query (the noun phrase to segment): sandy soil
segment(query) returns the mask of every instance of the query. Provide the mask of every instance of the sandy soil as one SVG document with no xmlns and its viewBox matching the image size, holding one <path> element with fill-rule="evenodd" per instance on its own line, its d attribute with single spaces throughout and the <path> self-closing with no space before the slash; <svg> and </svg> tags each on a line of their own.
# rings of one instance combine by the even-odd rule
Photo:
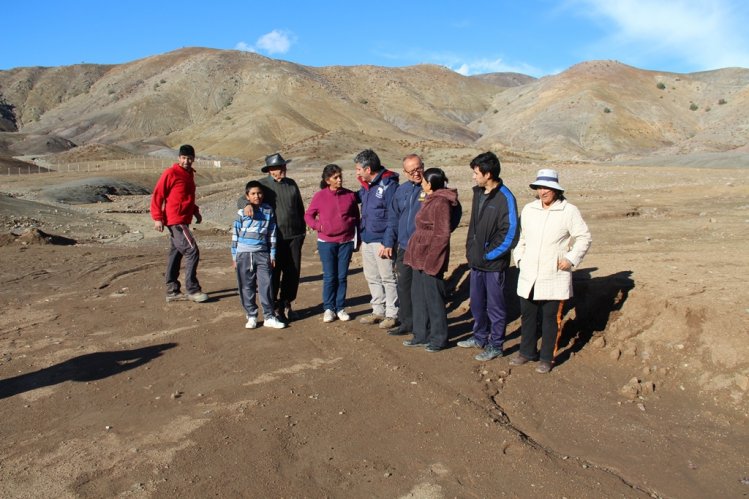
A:
<svg viewBox="0 0 749 499">
<path fill-rule="evenodd" d="M 320 267 L 312 235 L 304 245 L 303 281 L 295 307 L 302 317 L 285 330 L 245 330 L 228 248 L 233 199 L 249 175 L 246 171 L 199 174 L 199 192 L 206 222 L 195 230 L 202 250 L 199 276 L 210 301 L 165 303 L 163 277 L 168 240 L 153 231 L 146 210 L 149 196 L 109 194 L 114 203 L 63 205 L 58 198 L 87 183 L 85 174 L 43 174 L 0 178 L 0 216 L 0 308 L 0 497 L 208 496 L 337 497 L 739 497 L 749 495 L 749 360 L 749 295 L 743 281 L 749 261 L 749 184 L 744 170 L 558 165 L 570 201 L 578 205 L 593 231 L 593 248 L 575 275 L 576 298 L 568 311 L 557 367 L 546 377 L 529 367 L 510 368 L 506 357 L 483 364 L 472 359 L 475 352 L 453 347 L 434 355 L 407 347 L 377 328 L 352 322 L 322 324 Z M 470 333 L 463 226 L 454 233 L 448 310 L 452 345 Z M 532 199 L 527 185 L 540 165 L 508 164 L 502 174 L 522 205 Z M 355 317 L 368 312 L 368 295 L 357 254 L 349 282 L 349 310 Z M 470 176 L 466 166 L 446 167 L 453 184 L 459 188 L 468 219 Z M 151 187 L 159 173 L 112 173 L 110 181 Z M 309 200 L 320 172 L 302 168 L 292 172 Z M 507 355 L 517 351 L 519 325 L 516 308 L 508 330 Z M 353 168 L 346 168 L 346 183 L 353 184 Z"/>
</svg>

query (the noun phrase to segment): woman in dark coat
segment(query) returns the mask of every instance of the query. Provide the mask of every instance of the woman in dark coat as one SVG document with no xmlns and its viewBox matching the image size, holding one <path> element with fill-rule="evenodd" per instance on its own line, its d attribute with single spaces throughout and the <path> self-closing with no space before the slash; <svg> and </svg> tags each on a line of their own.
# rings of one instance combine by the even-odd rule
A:
<svg viewBox="0 0 749 499">
<path fill-rule="evenodd" d="M 428 168 L 423 175 L 422 186 L 425 197 L 423 204 L 415 218 L 415 231 L 409 241 L 403 262 L 413 269 L 411 293 L 413 304 L 413 339 L 404 341 L 404 346 L 424 346 L 428 352 L 436 352 L 446 347 L 448 338 L 444 275 L 449 263 L 451 223 L 451 212 L 459 207 L 457 190 L 447 188 L 447 179 L 444 172 L 438 168 Z"/>
</svg>

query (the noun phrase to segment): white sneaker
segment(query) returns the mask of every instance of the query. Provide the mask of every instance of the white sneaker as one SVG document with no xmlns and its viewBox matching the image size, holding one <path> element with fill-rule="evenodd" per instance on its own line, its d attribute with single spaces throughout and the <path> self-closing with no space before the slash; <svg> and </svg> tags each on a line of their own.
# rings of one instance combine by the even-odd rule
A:
<svg viewBox="0 0 749 499">
<path fill-rule="evenodd" d="M 253 329 L 257 327 L 257 318 L 255 317 L 249 317 L 245 326 L 245 328 L 249 329 Z"/>
<path fill-rule="evenodd" d="M 342 321 L 349 321 L 351 318 L 349 314 L 344 310 L 340 310 L 337 314 L 337 317 Z"/>
<path fill-rule="evenodd" d="M 266 327 L 274 328 L 278 329 L 285 328 L 286 324 L 282 322 L 278 319 L 275 317 L 271 316 L 269 317 L 264 319 L 263 325 Z"/>
<path fill-rule="evenodd" d="M 336 316 L 335 311 L 329 309 L 324 311 L 323 322 L 327 323 L 332 322 L 335 320 Z"/>
</svg>

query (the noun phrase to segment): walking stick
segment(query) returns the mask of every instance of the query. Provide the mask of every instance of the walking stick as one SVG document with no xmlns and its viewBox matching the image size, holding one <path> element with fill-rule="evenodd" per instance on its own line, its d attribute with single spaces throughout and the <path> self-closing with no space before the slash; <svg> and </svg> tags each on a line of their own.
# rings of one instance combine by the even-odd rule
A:
<svg viewBox="0 0 749 499">
<path fill-rule="evenodd" d="M 562 331 L 562 314 L 563 308 L 565 301 L 561 300 L 558 307 L 557 316 L 557 333 L 555 341 L 552 359 L 552 363 L 554 365 L 557 354 L 559 341 L 561 337 Z"/>
</svg>

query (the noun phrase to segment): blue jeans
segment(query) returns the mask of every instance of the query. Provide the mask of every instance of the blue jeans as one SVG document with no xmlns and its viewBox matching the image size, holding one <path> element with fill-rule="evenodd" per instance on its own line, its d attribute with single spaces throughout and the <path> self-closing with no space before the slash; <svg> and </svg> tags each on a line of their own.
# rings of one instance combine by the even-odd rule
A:
<svg viewBox="0 0 749 499">
<path fill-rule="evenodd" d="M 344 309 L 347 286 L 347 275 L 353 252 L 353 242 L 339 243 L 324 242 L 317 240 L 318 252 L 322 263 L 323 271 L 323 302 L 324 310 L 330 310 L 338 312 Z"/>
</svg>

